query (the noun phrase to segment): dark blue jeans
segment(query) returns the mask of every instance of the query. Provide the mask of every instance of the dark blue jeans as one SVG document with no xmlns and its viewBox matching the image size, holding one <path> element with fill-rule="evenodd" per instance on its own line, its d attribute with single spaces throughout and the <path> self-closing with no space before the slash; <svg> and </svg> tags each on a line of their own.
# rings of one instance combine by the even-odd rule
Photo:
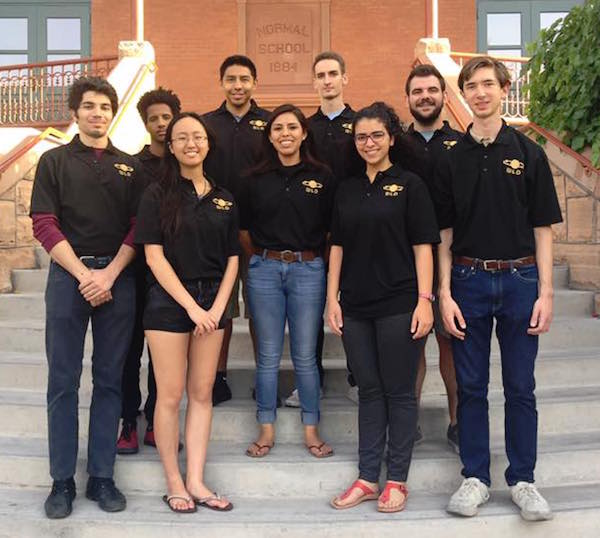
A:
<svg viewBox="0 0 600 538">
<path fill-rule="evenodd" d="M 509 465 L 504 474 L 509 486 L 521 481 L 533 482 L 537 448 L 537 416 L 535 396 L 534 366 L 538 348 L 538 337 L 527 334 L 533 306 L 538 294 L 538 272 L 535 266 L 490 272 L 456 264 L 452 269 L 452 296 L 460 308 L 467 324 L 465 341 L 453 338 L 452 343 L 458 388 L 458 413 L 460 452 L 464 477 L 475 477 L 490 486 L 489 422 L 488 411 L 489 357 L 493 320 L 496 319 L 496 335 L 500 346 L 505 405 L 505 444 Z"/>
<path fill-rule="evenodd" d="M 87 470 L 90 476 L 109 478 L 113 476 L 118 424 L 121 410 L 121 380 L 124 362 L 129 348 L 135 313 L 135 283 L 133 270 L 127 267 L 113 284 L 111 301 L 93 309 L 78 291 L 78 281 L 54 261 L 50 266 L 46 292 L 46 349 L 48 364 L 48 378 L 47 401 L 50 474 L 54 480 L 63 480 L 75 475 L 78 446 L 78 396 L 86 330 L 91 317 L 94 346 L 92 360 L 93 393 L 90 411 Z"/>
</svg>

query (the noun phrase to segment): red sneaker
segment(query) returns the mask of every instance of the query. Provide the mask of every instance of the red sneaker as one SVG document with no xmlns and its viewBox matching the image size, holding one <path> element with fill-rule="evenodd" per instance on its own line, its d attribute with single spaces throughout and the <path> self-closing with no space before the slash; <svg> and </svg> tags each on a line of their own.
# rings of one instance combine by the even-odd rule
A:
<svg viewBox="0 0 600 538">
<path fill-rule="evenodd" d="M 139 450 L 137 433 L 136 428 L 136 424 L 134 423 L 123 422 L 123 423 L 120 435 L 117 441 L 117 453 L 123 455 L 136 454 Z"/>
</svg>

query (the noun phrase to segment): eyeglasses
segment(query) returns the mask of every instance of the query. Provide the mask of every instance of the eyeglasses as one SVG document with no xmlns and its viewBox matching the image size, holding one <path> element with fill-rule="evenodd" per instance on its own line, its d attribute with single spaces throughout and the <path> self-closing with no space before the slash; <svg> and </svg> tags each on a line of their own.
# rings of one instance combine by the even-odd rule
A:
<svg viewBox="0 0 600 538">
<path fill-rule="evenodd" d="M 182 146 L 186 144 L 191 140 L 197 145 L 201 145 L 208 140 L 207 136 L 201 135 L 192 135 L 191 137 L 185 136 L 179 136 L 171 140 L 171 144 Z"/>
<path fill-rule="evenodd" d="M 365 145 L 370 138 L 374 142 L 372 143 L 378 144 L 383 141 L 386 135 L 386 131 L 375 131 L 371 133 L 360 133 L 355 135 L 354 139 L 357 145 Z"/>
</svg>

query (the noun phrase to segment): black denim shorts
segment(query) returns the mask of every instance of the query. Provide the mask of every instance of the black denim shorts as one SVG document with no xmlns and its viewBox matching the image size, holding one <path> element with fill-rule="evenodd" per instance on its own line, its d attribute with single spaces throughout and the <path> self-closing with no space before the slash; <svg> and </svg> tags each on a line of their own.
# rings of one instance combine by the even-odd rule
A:
<svg viewBox="0 0 600 538">
<path fill-rule="evenodd" d="M 188 315 L 185 309 L 180 305 L 157 283 L 153 283 L 147 291 L 146 302 L 143 319 L 144 330 L 157 330 L 180 333 L 186 333 L 194 330 L 195 325 Z M 200 307 L 206 310 L 210 309 L 216 297 L 221 280 L 197 280 L 181 282 Z M 224 317 L 219 320 L 218 330 L 224 328 Z"/>
</svg>

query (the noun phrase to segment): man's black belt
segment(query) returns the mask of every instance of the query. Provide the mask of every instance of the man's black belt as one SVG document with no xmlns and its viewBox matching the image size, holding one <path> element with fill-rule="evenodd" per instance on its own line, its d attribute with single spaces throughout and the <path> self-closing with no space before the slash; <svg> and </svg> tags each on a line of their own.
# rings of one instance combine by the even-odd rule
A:
<svg viewBox="0 0 600 538">
<path fill-rule="evenodd" d="M 102 269 L 108 266 L 114 257 L 112 256 L 80 256 L 79 258 L 85 266 L 91 269 Z"/>
<path fill-rule="evenodd" d="M 468 266 L 487 271 L 494 271 L 511 269 L 514 267 L 524 267 L 531 266 L 536 264 L 536 258 L 533 256 L 529 256 L 511 260 L 485 259 L 473 258 L 465 256 L 454 256 L 453 260 L 454 264 Z"/>
</svg>

